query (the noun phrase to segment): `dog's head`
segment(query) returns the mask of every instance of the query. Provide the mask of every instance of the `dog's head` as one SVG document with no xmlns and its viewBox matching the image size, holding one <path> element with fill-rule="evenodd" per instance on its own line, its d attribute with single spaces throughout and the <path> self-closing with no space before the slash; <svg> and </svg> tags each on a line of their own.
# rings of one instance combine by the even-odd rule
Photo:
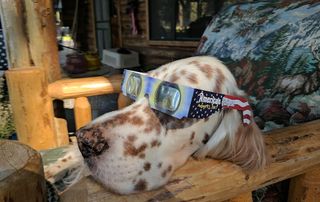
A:
<svg viewBox="0 0 320 202">
<path fill-rule="evenodd" d="M 242 122 L 242 115 L 236 110 L 226 110 L 216 113 L 205 119 L 193 119 L 189 118 L 177 119 L 150 108 L 148 98 L 142 98 L 126 108 L 103 115 L 77 131 L 78 146 L 94 177 L 110 189 L 116 192 L 125 194 L 154 189 L 165 184 L 176 169 L 185 163 L 189 156 L 193 155 L 199 158 L 208 157 L 227 160 L 235 163 L 247 170 L 259 168 L 265 164 L 265 149 L 261 133 L 252 119 L 250 126 L 244 126 Z M 215 58 L 203 56 L 198 56 L 180 60 L 170 63 L 150 72 L 150 76 L 163 80 L 196 88 L 236 96 L 244 96 L 243 92 L 238 89 L 234 78 L 228 69 Z"/>
</svg>

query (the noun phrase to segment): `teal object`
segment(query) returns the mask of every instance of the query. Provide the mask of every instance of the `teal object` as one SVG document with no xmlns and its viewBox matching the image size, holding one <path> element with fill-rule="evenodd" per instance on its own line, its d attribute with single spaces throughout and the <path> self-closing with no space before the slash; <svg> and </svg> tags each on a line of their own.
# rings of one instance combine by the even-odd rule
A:
<svg viewBox="0 0 320 202">
<path fill-rule="evenodd" d="M 209 24 L 200 40 L 200 44 L 197 50 L 197 55 L 212 55 L 223 61 L 229 68 L 237 80 L 239 87 L 248 93 L 253 104 L 255 119 L 259 126 L 265 130 L 291 125 L 320 118 L 320 72 L 320 2 L 312 1 L 299 1 L 295 2 L 279 1 L 256 1 L 252 3 L 235 4 L 226 8 L 216 15 Z"/>
</svg>

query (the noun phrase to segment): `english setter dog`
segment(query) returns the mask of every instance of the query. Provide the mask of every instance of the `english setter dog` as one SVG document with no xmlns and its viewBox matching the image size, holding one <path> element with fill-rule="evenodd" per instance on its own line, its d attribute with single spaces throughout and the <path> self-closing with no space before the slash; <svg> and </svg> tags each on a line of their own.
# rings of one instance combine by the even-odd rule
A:
<svg viewBox="0 0 320 202">
<path fill-rule="evenodd" d="M 185 163 L 190 156 L 200 159 L 207 157 L 229 161 L 238 165 L 246 171 L 263 168 L 266 163 L 266 155 L 265 146 L 261 132 L 252 118 L 249 125 L 243 125 L 243 116 L 238 110 L 232 109 L 221 110 L 204 119 L 185 118 L 179 119 L 153 109 L 149 105 L 148 98 L 141 98 L 125 108 L 102 115 L 78 130 L 76 134 L 80 151 L 94 178 L 115 193 L 126 194 L 155 189 L 167 183 L 174 171 Z M 235 79 L 229 70 L 219 60 L 209 56 L 196 56 L 171 62 L 149 72 L 148 75 L 158 79 L 207 91 L 240 97 L 246 97 L 245 93 L 237 87 Z"/>
</svg>

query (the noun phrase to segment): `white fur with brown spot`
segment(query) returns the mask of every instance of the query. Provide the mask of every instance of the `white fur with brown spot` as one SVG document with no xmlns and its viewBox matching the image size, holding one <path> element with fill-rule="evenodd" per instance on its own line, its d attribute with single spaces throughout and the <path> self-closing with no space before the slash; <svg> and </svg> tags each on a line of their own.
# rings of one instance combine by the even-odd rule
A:
<svg viewBox="0 0 320 202">
<path fill-rule="evenodd" d="M 229 110 L 216 113 L 206 120 L 186 119 L 179 120 L 150 109 L 147 98 L 144 98 L 123 109 L 102 115 L 81 129 L 77 133 L 79 148 L 84 153 L 85 159 L 94 177 L 112 191 L 123 194 L 128 194 L 157 188 L 167 183 L 174 171 L 185 163 L 192 154 L 198 158 L 208 157 L 227 160 L 237 164 L 245 170 L 261 169 L 266 163 L 265 147 L 261 133 L 253 120 L 249 126 L 243 127 L 240 113 L 235 110 Z M 149 72 L 149 76 L 168 81 L 172 80 L 177 83 L 209 91 L 218 89 L 220 93 L 238 96 L 245 96 L 244 92 L 238 88 L 235 79 L 229 70 L 217 59 L 207 56 L 197 56 L 172 62 Z M 189 75 L 193 75 L 191 80 Z"/>
</svg>

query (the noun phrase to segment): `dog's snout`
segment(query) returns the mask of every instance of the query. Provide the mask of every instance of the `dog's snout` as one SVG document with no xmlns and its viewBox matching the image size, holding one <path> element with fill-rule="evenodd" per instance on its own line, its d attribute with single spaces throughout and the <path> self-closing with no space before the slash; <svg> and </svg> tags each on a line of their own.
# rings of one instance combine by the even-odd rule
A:
<svg viewBox="0 0 320 202">
<path fill-rule="evenodd" d="M 86 158 L 94 156 L 98 156 L 100 155 L 109 148 L 108 140 L 104 137 L 102 130 L 98 127 L 91 127 L 89 128 L 82 128 L 77 131 L 76 134 L 77 139 L 79 148 L 84 158 L 85 157 Z"/>
</svg>

